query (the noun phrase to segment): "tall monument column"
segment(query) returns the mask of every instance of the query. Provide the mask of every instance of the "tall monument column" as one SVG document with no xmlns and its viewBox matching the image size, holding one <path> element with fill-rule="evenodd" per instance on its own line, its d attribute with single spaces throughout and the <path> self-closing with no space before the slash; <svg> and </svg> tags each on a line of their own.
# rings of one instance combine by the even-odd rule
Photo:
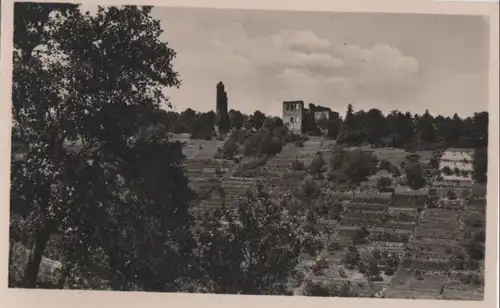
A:
<svg viewBox="0 0 500 308">
<path fill-rule="evenodd" d="M 229 131 L 230 127 L 230 121 L 228 111 L 228 99 L 224 84 L 220 81 L 217 85 L 216 100 L 216 129 L 218 133 L 225 133 Z"/>
</svg>

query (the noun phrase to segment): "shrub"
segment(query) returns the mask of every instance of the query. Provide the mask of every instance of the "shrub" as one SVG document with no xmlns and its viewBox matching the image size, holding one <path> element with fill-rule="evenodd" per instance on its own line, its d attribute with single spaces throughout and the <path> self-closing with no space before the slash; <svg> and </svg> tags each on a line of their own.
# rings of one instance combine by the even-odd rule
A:
<svg viewBox="0 0 500 308">
<path fill-rule="evenodd" d="M 291 169 L 294 171 L 300 171 L 304 170 L 304 165 L 301 161 L 297 160 L 294 160 L 291 165 Z"/>
<path fill-rule="evenodd" d="M 299 196 L 305 199 L 312 199 L 318 197 L 321 192 L 320 189 L 313 180 L 309 179 L 305 179 L 299 191 L 298 190 Z"/>
<path fill-rule="evenodd" d="M 235 140 L 231 139 L 229 139 L 224 143 L 223 148 L 223 154 L 224 158 L 232 159 L 238 150 L 238 146 Z"/>
<path fill-rule="evenodd" d="M 282 148 L 282 144 L 280 140 L 278 138 L 272 137 L 270 138 L 264 138 L 260 146 L 259 153 L 261 155 L 273 156 L 281 152 Z"/>
<path fill-rule="evenodd" d="M 316 156 L 311 163 L 309 167 L 309 172 L 314 175 L 318 175 L 325 171 L 325 163 L 321 155 L 322 154 L 317 154 Z"/>
<path fill-rule="evenodd" d="M 391 185 L 392 183 L 391 179 L 386 177 L 381 177 L 377 182 L 377 188 L 380 192 L 381 191 L 385 189 Z"/>
</svg>

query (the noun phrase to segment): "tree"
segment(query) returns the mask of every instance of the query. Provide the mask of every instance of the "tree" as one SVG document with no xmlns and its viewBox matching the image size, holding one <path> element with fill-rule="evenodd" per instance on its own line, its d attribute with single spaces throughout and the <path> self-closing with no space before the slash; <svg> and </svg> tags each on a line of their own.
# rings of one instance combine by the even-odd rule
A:
<svg viewBox="0 0 500 308">
<path fill-rule="evenodd" d="M 237 151 L 238 151 L 238 147 L 237 143 L 233 140 L 232 139 L 228 139 L 224 144 L 223 149 L 223 154 L 225 158 L 229 158 L 229 159 L 233 158 Z"/>
<path fill-rule="evenodd" d="M 245 115 L 244 115 L 239 111 L 238 111 L 231 109 L 229 112 L 229 116 L 231 124 L 231 128 L 240 129 L 242 128 L 245 122 Z"/>
<path fill-rule="evenodd" d="M 314 175 L 317 176 L 324 172 L 325 170 L 325 163 L 322 157 L 321 153 L 318 153 L 313 159 L 309 167 L 309 172 Z"/>
<path fill-rule="evenodd" d="M 366 122 L 365 126 L 367 137 L 367 141 L 373 144 L 379 142 L 386 134 L 385 128 L 386 124 L 386 119 L 380 110 L 376 109 L 370 109 L 366 115 Z"/>
<path fill-rule="evenodd" d="M 423 172 L 422 167 L 419 161 L 415 160 L 411 159 L 413 160 L 407 160 L 404 165 L 404 169 L 406 173 L 408 184 L 409 187 L 415 190 L 417 190 L 423 187 L 426 183 L 426 181 L 423 175 Z"/>
<path fill-rule="evenodd" d="M 349 249 L 348 253 L 344 256 L 344 261 L 347 265 L 352 266 L 356 266 L 358 263 L 360 259 L 360 258 L 359 254 L 357 250 L 354 246 L 350 246 Z"/>
<path fill-rule="evenodd" d="M 252 195 L 240 199 L 229 207 L 223 210 L 223 223 L 217 220 L 207 222 L 205 231 L 197 235 L 199 248 L 197 255 L 199 259 L 197 269 L 199 280 L 208 292 L 232 294 L 283 294 L 286 287 L 286 280 L 293 271 L 298 262 L 298 258 L 302 247 L 302 237 L 298 222 L 294 218 L 287 215 L 279 199 L 275 199 L 256 190 Z"/>
<path fill-rule="evenodd" d="M 297 160 L 294 160 L 291 164 L 291 169 L 294 171 L 300 171 L 304 170 L 304 164 L 300 161 L 296 159 Z"/>
<path fill-rule="evenodd" d="M 401 147 L 407 145 L 413 141 L 414 133 L 415 129 L 413 116 L 409 113 L 401 113 L 400 111 L 394 110 L 387 115 L 386 120 L 386 126 L 388 133 L 388 145 L 396 147 Z"/>
<path fill-rule="evenodd" d="M 424 114 L 420 117 L 416 118 L 417 131 L 420 137 L 420 142 L 424 143 L 428 143 L 435 142 L 436 140 L 436 130 L 434 124 L 434 118 L 430 114 L 428 110 L 426 110 Z"/>
<path fill-rule="evenodd" d="M 368 153 L 360 150 L 356 150 L 349 153 L 347 157 L 347 160 L 344 166 L 346 174 L 352 183 L 360 184 L 368 176 L 376 171 L 377 163 L 377 159 L 372 153 Z"/>
<path fill-rule="evenodd" d="M 477 148 L 474 152 L 473 158 L 474 178 L 480 183 L 486 183 L 487 179 L 487 171 L 488 157 L 487 148 Z"/>
<path fill-rule="evenodd" d="M 121 8 L 100 9 L 96 16 L 82 14 L 75 5 L 15 3 L 15 30 L 14 45 L 19 52 L 14 52 L 13 69 L 13 122 L 18 135 L 12 142 L 23 143 L 24 153 L 13 153 L 11 180 L 11 214 L 19 215 L 31 221 L 29 232 L 31 251 L 22 286 L 30 288 L 37 286 L 37 275 L 47 242 L 52 235 L 60 233 L 70 240 L 78 260 L 71 260 L 72 265 L 81 265 L 92 259 L 92 254 L 100 249 L 104 253 L 107 267 L 122 274 L 123 290 L 137 284 L 146 290 L 161 290 L 171 287 L 175 276 L 184 270 L 184 266 L 174 265 L 187 257 L 185 253 L 190 217 L 188 210 L 191 194 L 181 168 L 183 158 L 179 144 L 167 142 L 166 129 L 159 124 L 153 129 L 143 126 L 141 118 L 148 117 L 168 101 L 162 91 L 165 87 L 180 86 L 178 75 L 171 66 L 176 53 L 159 39 L 162 31 L 159 22 L 150 16 L 151 7 L 126 6 Z"/>
<path fill-rule="evenodd" d="M 263 127 L 264 121 L 266 118 L 265 114 L 257 110 L 254 113 L 250 118 L 250 123 L 251 123 L 253 128 L 257 129 L 261 129 L 259 128 Z"/>
<path fill-rule="evenodd" d="M 191 130 L 191 139 L 198 139 L 211 140 L 214 134 L 214 130 L 216 119 L 216 114 L 212 111 L 206 113 L 199 113 L 195 114 L 192 125 Z"/>
<path fill-rule="evenodd" d="M 299 198 L 310 201 L 311 200 L 318 197 L 319 196 L 321 192 L 320 188 L 316 185 L 315 181 L 309 178 L 308 178 L 303 181 L 303 182 L 300 188 L 297 192 Z"/>
<path fill-rule="evenodd" d="M 276 138 L 271 136 L 270 134 L 266 134 L 262 139 L 259 149 L 259 150 L 260 155 L 268 156 L 272 156 L 277 154 L 281 152 L 282 148 L 282 144 L 280 140 Z"/>
<path fill-rule="evenodd" d="M 378 265 L 378 262 L 376 258 L 372 257 L 369 259 L 368 274 L 370 276 L 377 276 L 381 273 L 380 272 Z"/>
<path fill-rule="evenodd" d="M 392 182 L 390 178 L 385 177 L 381 177 L 377 182 L 377 188 L 379 191 L 383 191 L 384 190 L 392 184 Z"/>
<path fill-rule="evenodd" d="M 353 243 L 356 244 L 360 243 L 364 243 L 366 238 L 369 234 L 368 230 L 364 226 L 362 227 L 357 229 L 353 237 Z"/>
<path fill-rule="evenodd" d="M 438 170 L 439 168 L 439 158 L 437 154 L 435 153 L 433 153 L 432 157 L 430 159 L 429 164 L 430 168 L 435 169 L 433 170 Z"/>
<path fill-rule="evenodd" d="M 341 119 L 335 118 L 337 119 L 329 119 L 324 126 L 327 132 L 327 137 L 331 139 L 336 139 L 338 136 L 342 123 Z"/>
<path fill-rule="evenodd" d="M 488 134 L 489 116 L 488 112 L 478 112 L 480 113 L 475 113 L 472 119 L 471 128 L 472 128 L 475 141 L 475 148 L 487 148 L 488 144 Z"/>
</svg>

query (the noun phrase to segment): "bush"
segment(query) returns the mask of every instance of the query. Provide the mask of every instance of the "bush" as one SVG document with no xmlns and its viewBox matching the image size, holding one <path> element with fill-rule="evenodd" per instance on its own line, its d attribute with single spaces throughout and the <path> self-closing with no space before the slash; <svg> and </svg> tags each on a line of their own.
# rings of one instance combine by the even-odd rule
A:
<svg viewBox="0 0 500 308">
<path fill-rule="evenodd" d="M 386 177 L 381 177 L 377 182 L 377 188 L 380 192 L 381 191 L 385 189 L 391 185 L 392 183 L 391 179 Z"/>
<path fill-rule="evenodd" d="M 291 169 L 294 171 L 303 171 L 304 169 L 304 165 L 301 161 L 297 160 L 294 160 L 291 165 Z"/>
<path fill-rule="evenodd" d="M 234 157 L 238 150 L 238 146 L 236 142 L 232 139 L 229 139 L 224 143 L 223 148 L 223 154 L 224 158 L 230 159 Z"/>
<path fill-rule="evenodd" d="M 325 170 L 325 163 L 321 155 L 322 154 L 317 154 L 316 156 L 311 163 L 311 164 L 309 167 L 309 172 L 314 175 L 318 175 L 324 172 Z"/>
<path fill-rule="evenodd" d="M 318 197 L 321 192 L 320 189 L 313 180 L 309 179 L 305 179 L 299 191 L 298 190 L 299 196 L 300 197 L 306 199 L 312 199 Z"/>
<path fill-rule="evenodd" d="M 272 138 L 264 138 L 264 139 L 260 145 L 259 154 L 261 155 L 272 156 L 277 154 L 281 152 L 283 146 L 280 140 L 274 137 L 270 137 Z"/>
</svg>

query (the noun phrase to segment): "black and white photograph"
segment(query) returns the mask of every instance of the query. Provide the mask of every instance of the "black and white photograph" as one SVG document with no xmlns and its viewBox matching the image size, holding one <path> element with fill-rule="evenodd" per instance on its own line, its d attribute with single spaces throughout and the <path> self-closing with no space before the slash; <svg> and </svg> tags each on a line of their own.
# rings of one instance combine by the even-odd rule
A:
<svg viewBox="0 0 500 308">
<path fill-rule="evenodd" d="M 12 59 L 12 75 L 8 287 L 18 289 L 48 289 L 289 296 L 484 301 L 485 273 L 499 271 L 485 265 L 487 207 L 499 204 L 487 204 L 490 58 L 490 21 L 488 16 L 393 13 L 301 11 L 125 5 L 31 2 L 14 2 Z"/>
</svg>

